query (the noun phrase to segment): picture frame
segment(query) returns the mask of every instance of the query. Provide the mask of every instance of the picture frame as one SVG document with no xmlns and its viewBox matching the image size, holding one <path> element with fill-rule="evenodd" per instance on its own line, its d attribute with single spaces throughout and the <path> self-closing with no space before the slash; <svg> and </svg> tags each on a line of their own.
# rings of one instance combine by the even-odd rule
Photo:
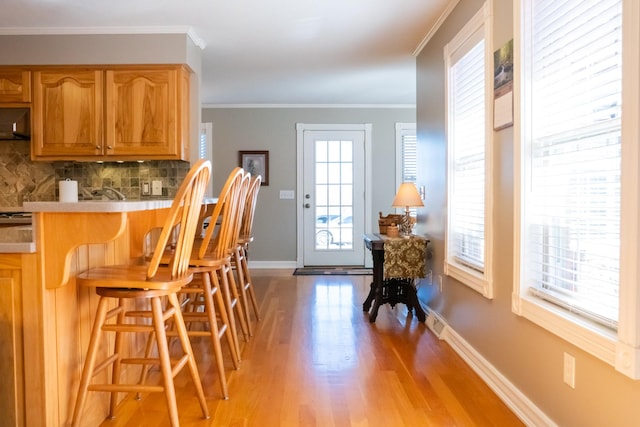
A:
<svg viewBox="0 0 640 427">
<path fill-rule="evenodd" d="M 513 77 L 514 79 L 513 60 L 514 56 L 513 51 L 513 38 L 500 48 L 494 52 L 494 130 L 498 131 L 509 127 L 513 125 Z"/>
<path fill-rule="evenodd" d="M 239 166 L 252 175 L 261 175 L 262 179 L 261 186 L 269 186 L 269 151 L 262 150 L 260 151 L 239 151 Z"/>
</svg>

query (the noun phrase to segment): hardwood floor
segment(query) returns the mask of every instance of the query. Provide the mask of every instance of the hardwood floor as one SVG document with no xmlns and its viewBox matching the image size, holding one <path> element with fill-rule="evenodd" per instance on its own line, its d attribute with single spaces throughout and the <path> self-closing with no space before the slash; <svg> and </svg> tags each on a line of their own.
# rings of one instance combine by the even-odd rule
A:
<svg viewBox="0 0 640 427">
<path fill-rule="evenodd" d="M 521 422 L 447 344 L 438 340 L 426 326 L 407 314 L 404 305 L 381 307 L 376 323 L 370 324 L 361 306 L 368 292 L 371 276 L 292 276 L 291 271 L 252 270 L 262 318 L 254 327 L 254 336 L 243 345 L 241 369 L 234 371 L 228 354 L 224 356 L 228 375 L 230 400 L 222 400 L 208 340 L 195 338 L 193 345 L 199 365 L 211 416 L 210 420 L 203 420 L 189 375 L 181 373 L 176 379 L 181 425 L 186 427 L 239 426 L 254 427 L 290 426 L 319 427 L 342 426 L 375 427 L 432 426 L 522 426 Z M 164 427 L 169 425 L 163 394 L 155 393 L 136 401 L 130 396 L 118 407 L 115 420 L 104 421 L 102 427 Z"/>
</svg>

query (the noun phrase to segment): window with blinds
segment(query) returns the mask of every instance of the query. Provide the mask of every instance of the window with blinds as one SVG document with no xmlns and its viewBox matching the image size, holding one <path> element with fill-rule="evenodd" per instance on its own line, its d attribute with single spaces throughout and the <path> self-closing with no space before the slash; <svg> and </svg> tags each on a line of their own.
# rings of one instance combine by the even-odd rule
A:
<svg viewBox="0 0 640 427">
<path fill-rule="evenodd" d="M 198 147 L 198 155 L 200 159 L 206 159 L 213 160 L 212 151 L 212 122 L 207 122 L 205 123 L 200 123 L 200 135 Z M 208 184 L 205 194 L 206 197 L 213 197 L 212 181 Z"/>
<path fill-rule="evenodd" d="M 415 183 L 417 180 L 417 148 L 416 123 L 396 123 L 396 144 L 397 150 L 396 185 L 397 189 L 402 182 L 411 182 Z"/>
<path fill-rule="evenodd" d="M 476 289 L 488 298 L 492 297 L 490 270 L 490 255 L 487 250 L 491 245 L 487 214 L 490 210 L 490 169 L 487 159 L 490 155 L 490 119 L 487 106 L 489 99 L 487 82 L 491 81 L 489 54 L 486 44 L 489 13 L 489 6 L 486 4 L 445 48 L 445 64 L 447 76 L 447 138 L 448 222 L 447 227 L 445 273 Z"/>
<path fill-rule="evenodd" d="M 485 176 L 485 101 L 484 92 L 485 86 L 484 65 L 485 47 L 482 32 L 478 31 L 474 35 L 477 40 L 450 68 L 449 93 L 450 108 L 449 125 L 450 132 L 448 137 L 450 166 L 449 174 L 450 182 L 449 200 L 450 198 L 448 249 L 449 255 L 458 262 L 480 272 L 484 272 L 484 237 L 485 233 L 484 202 Z"/>
<path fill-rule="evenodd" d="M 396 123 L 396 189 L 398 189 L 403 182 L 417 182 L 417 148 L 416 123 Z M 417 214 L 417 209 L 412 207 L 410 210 L 410 214 L 415 217 Z M 404 213 L 404 209 L 397 209 L 397 212 Z"/>
<path fill-rule="evenodd" d="M 619 295 L 620 257 L 622 43 L 622 5 L 620 0 L 537 0 L 527 3 L 523 20 L 524 42 L 522 57 L 525 86 L 523 94 L 524 103 L 530 106 L 523 116 L 523 149 L 521 229 L 521 285 L 526 292 L 612 329 L 617 329 Z"/>
</svg>

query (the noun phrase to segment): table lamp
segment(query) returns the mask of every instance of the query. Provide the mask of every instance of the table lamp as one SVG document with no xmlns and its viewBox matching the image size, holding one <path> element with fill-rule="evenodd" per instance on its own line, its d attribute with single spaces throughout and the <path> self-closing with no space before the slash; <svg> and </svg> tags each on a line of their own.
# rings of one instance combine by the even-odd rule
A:
<svg viewBox="0 0 640 427">
<path fill-rule="evenodd" d="M 422 200 L 414 183 L 410 182 L 402 182 L 392 203 L 392 207 L 399 208 L 405 207 L 405 215 L 402 219 L 401 223 L 399 226 L 401 234 L 406 235 L 410 235 L 413 227 L 413 221 L 410 215 L 410 207 L 420 207 L 424 206 Z"/>
</svg>

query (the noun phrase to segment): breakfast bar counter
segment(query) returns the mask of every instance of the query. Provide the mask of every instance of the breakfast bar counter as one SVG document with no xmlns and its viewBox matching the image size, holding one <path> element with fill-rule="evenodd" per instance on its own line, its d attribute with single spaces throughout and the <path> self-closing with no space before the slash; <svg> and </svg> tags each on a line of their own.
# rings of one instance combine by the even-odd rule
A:
<svg viewBox="0 0 640 427">
<path fill-rule="evenodd" d="M 16 400 L 21 400 L 15 425 L 38 426 L 69 426 L 85 352 L 89 338 L 97 296 L 92 290 L 76 286 L 75 275 L 90 268 L 106 265 L 138 263 L 143 262 L 145 253 L 145 238 L 147 231 L 162 225 L 172 200 L 154 200 L 149 201 L 92 201 L 72 203 L 50 202 L 25 202 L 24 209 L 33 213 L 33 236 L 35 251 L 26 260 L 28 268 L 22 268 L 21 311 L 23 319 L 23 341 L 19 350 L 23 355 L 23 363 L 17 362 L 22 371 L 24 382 L 16 387 Z M 108 396 L 102 393 L 92 393 L 87 403 L 82 425 L 98 425 L 104 420 L 108 410 Z M 130 348 L 139 349 L 144 343 L 139 338 L 125 344 Z M 0 254 L 0 260 L 13 255 Z"/>
</svg>

